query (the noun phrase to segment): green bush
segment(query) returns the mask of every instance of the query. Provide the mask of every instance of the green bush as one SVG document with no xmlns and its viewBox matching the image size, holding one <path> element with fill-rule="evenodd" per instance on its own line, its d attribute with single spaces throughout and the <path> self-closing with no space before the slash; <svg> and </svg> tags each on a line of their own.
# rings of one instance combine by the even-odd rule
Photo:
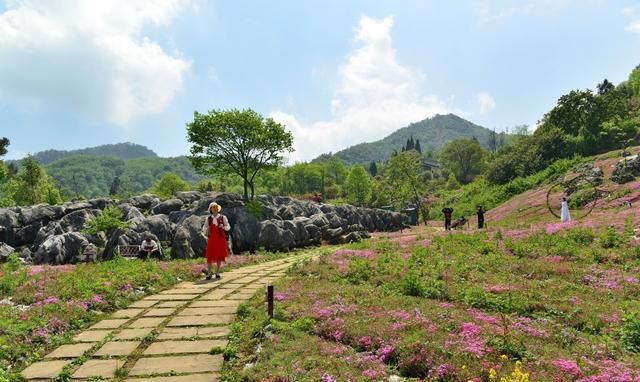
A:
<svg viewBox="0 0 640 382">
<path fill-rule="evenodd" d="M 346 275 L 348 281 L 353 284 L 362 284 L 368 281 L 371 277 L 372 273 L 372 269 L 368 260 L 357 258 L 350 261 Z"/>
<path fill-rule="evenodd" d="M 304 332 L 308 334 L 313 334 L 314 332 L 315 326 L 315 322 L 312 318 L 308 317 L 303 317 L 294 321 L 291 325 L 294 329 Z"/>
<path fill-rule="evenodd" d="M 419 297 L 424 297 L 434 299 L 439 299 L 445 297 L 445 291 L 444 284 L 442 281 L 430 279 L 422 279 L 417 273 L 413 272 L 407 275 L 402 281 L 401 286 L 402 293 L 405 295 Z"/>
<path fill-rule="evenodd" d="M 601 247 L 606 249 L 615 248 L 619 247 L 622 244 L 623 240 L 622 238 L 614 227 L 609 227 L 606 231 L 601 234 L 599 238 L 600 244 Z"/>
<path fill-rule="evenodd" d="M 581 245 L 590 245 L 594 241 L 595 237 L 593 231 L 589 228 L 584 228 L 578 227 L 576 228 L 572 228 L 567 231 L 567 238 L 572 241 L 576 244 Z"/>
<path fill-rule="evenodd" d="M 620 330 L 620 336 L 624 346 L 626 350 L 637 353 L 640 352 L 640 312 L 626 313 L 623 319 L 623 324 Z"/>
<path fill-rule="evenodd" d="M 102 232 L 109 234 L 115 230 L 121 228 L 129 228 L 132 224 L 124 220 L 122 212 L 119 208 L 108 206 L 96 217 L 88 222 L 83 232 L 90 234 L 95 234 Z"/>
<path fill-rule="evenodd" d="M 248 213 L 255 217 L 257 218 L 255 219 L 262 219 L 264 214 L 264 209 L 263 205 L 260 201 L 256 200 L 251 200 L 247 202 L 246 201 L 245 207 Z"/>
</svg>

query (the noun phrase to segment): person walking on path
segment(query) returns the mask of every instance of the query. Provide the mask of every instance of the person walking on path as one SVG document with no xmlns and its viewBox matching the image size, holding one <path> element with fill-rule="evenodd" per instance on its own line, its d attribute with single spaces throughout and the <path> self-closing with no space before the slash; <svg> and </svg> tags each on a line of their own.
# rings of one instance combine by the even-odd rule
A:
<svg viewBox="0 0 640 382">
<path fill-rule="evenodd" d="M 568 204 L 566 197 L 562 197 L 561 210 L 561 222 L 563 223 L 570 222 L 571 220 Z"/>
<path fill-rule="evenodd" d="M 226 216 L 220 214 L 222 207 L 213 201 L 209 206 L 208 210 L 210 214 L 206 220 L 202 231 L 208 238 L 205 256 L 207 264 L 207 280 L 212 280 L 212 274 L 213 264 L 216 263 L 215 278 L 220 279 L 220 271 L 221 263 L 224 262 L 228 254 L 228 248 L 227 244 L 226 233 L 231 229 Z"/>
<path fill-rule="evenodd" d="M 478 206 L 477 210 L 478 228 L 479 229 L 483 229 L 484 227 L 484 215 L 486 211 L 484 210 L 483 206 Z"/>
<path fill-rule="evenodd" d="M 443 208 L 442 213 L 444 214 L 445 220 L 445 230 L 451 230 L 451 222 L 453 210 L 453 208 L 448 207 L 444 207 L 446 208 Z"/>
</svg>

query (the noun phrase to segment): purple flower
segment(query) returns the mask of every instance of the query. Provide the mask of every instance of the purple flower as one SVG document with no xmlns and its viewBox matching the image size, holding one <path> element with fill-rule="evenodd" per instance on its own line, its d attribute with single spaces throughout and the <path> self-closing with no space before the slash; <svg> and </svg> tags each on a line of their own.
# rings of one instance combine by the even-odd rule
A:
<svg viewBox="0 0 640 382">
<path fill-rule="evenodd" d="M 564 373 L 570 374 L 574 377 L 578 377 L 582 374 L 581 370 L 577 364 L 575 360 L 562 359 L 558 359 L 553 361 L 552 360 L 552 364 L 562 371 Z"/>
<path fill-rule="evenodd" d="M 323 382 L 337 382 L 337 379 L 334 377 L 326 373 L 322 375 L 321 380 Z"/>
</svg>

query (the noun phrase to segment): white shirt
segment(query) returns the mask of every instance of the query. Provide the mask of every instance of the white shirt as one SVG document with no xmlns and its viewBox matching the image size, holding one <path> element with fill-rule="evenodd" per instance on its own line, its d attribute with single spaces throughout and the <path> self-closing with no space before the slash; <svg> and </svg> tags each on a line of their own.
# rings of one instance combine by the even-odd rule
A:
<svg viewBox="0 0 640 382">
<path fill-rule="evenodd" d="M 141 245 L 141 249 L 145 251 L 154 251 L 158 250 L 158 244 L 153 240 L 148 241 L 144 240 Z"/>
<path fill-rule="evenodd" d="M 561 222 L 567 222 L 571 221 L 571 218 L 569 210 L 567 201 L 563 201 L 561 205 Z"/>
<path fill-rule="evenodd" d="M 231 227 L 230 226 L 228 220 L 226 216 L 219 214 L 215 214 L 217 215 L 210 215 L 213 219 L 212 223 L 213 227 L 218 225 L 217 219 L 220 215 L 221 216 L 223 220 L 223 224 L 222 229 L 223 227 L 224 231 L 229 231 Z M 209 237 L 209 217 L 206 218 L 202 229 L 202 233 L 206 236 Z"/>
</svg>

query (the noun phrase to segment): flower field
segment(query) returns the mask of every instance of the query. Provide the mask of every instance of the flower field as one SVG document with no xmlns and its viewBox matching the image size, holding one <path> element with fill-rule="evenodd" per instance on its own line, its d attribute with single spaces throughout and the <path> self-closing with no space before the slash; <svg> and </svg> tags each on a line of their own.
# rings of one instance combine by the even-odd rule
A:
<svg viewBox="0 0 640 382">
<path fill-rule="evenodd" d="M 69 343 L 77 332 L 106 317 L 108 313 L 125 307 L 132 302 L 150 294 L 166 289 L 182 280 L 193 280 L 201 276 L 204 266 L 202 260 L 185 260 L 166 262 L 129 260 L 121 259 L 98 263 L 58 266 L 24 266 L 16 258 L 0 266 L 0 382 L 22 380 L 17 373 L 27 365 L 40 359 L 52 349 L 62 344 Z M 281 254 L 271 255 L 233 256 L 227 264 L 228 268 L 274 259 Z"/>
<path fill-rule="evenodd" d="M 277 285 L 275 319 L 268 321 L 262 299 L 256 298 L 241 309 L 242 317 L 236 324 L 230 347 L 234 350 L 224 373 L 225 381 L 385 381 L 389 380 L 522 382 L 527 381 L 631 382 L 640 381 L 640 280 L 640 249 L 632 238 L 633 226 L 605 228 L 581 224 L 535 226 L 514 234 L 501 230 L 447 234 L 432 228 L 420 228 L 404 233 L 382 234 L 370 241 L 349 245 L 291 272 L 291 277 Z"/>
</svg>

